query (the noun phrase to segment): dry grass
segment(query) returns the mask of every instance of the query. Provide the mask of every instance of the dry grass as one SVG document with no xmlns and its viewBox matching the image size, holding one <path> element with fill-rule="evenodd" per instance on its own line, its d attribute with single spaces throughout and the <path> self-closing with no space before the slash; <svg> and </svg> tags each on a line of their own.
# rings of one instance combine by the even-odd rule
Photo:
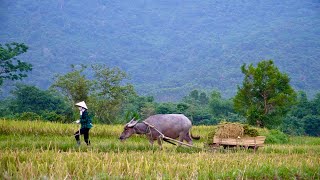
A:
<svg viewBox="0 0 320 180">
<path fill-rule="evenodd" d="M 76 148 L 72 134 L 77 127 L 77 125 L 36 122 L 0 121 L 0 179 L 320 179 L 320 138 L 311 138 L 310 144 L 306 144 L 298 137 L 299 144 L 292 143 L 284 145 L 279 144 L 267 145 L 256 152 L 241 150 L 226 150 L 210 151 L 203 149 L 178 148 L 166 143 L 162 152 L 156 145 L 153 149 L 144 137 L 134 137 L 129 139 L 124 143 L 119 142 L 118 137 L 122 130 L 122 126 L 113 126 L 95 125 L 91 133 L 93 145 L 89 148 L 82 144 L 80 148 Z M 205 136 L 212 130 L 212 126 L 198 126 L 193 128 L 193 134 Z M 203 147 L 203 141 L 194 141 L 196 147 Z"/>
</svg>

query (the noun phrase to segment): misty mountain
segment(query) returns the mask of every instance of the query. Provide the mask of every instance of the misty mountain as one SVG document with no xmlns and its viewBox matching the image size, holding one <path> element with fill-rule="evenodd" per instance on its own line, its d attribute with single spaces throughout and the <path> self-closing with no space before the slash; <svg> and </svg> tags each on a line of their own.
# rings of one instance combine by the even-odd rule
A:
<svg viewBox="0 0 320 180">
<path fill-rule="evenodd" d="M 247 0 L 232 1 L 218 0 L 189 1 L 167 0 L 152 1 L 142 0 L 131 1 L 125 0 L 121 1 L 85 0 L 81 1 L 71 0 L 51 0 L 41 1 L 21 0 L 17 1 L 7 0 L 0 0 L 0 43 L 18 42 L 27 44 L 30 50 L 19 59 L 32 63 L 35 68 L 24 81 L 45 88 L 49 87 L 53 81 L 54 74 L 61 74 L 71 71 L 70 64 L 84 64 L 103 63 L 111 67 L 118 66 L 131 77 L 131 81 L 140 95 L 152 95 L 161 101 L 174 101 L 189 93 L 192 89 L 219 90 L 225 98 L 234 96 L 237 90 L 237 85 L 241 85 L 243 78 L 240 68 L 243 63 L 250 64 L 255 64 L 260 61 L 272 59 L 281 72 L 287 73 L 290 77 L 292 86 L 297 90 L 306 91 L 310 97 L 319 92 L 320 82 L 320 2 L 316 0 L 251 1 Z"/>
</svg>

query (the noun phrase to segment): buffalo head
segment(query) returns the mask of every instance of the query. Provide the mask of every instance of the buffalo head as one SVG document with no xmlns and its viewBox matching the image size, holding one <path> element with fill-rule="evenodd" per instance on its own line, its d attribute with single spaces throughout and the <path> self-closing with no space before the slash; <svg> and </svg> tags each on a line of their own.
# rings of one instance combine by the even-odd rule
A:
<svg viewBox="0 0 320 180">
<path fill-rule="evenodd" d="M 124 129 L 119 138 L 122 142 L 123 141 L 131 136 L 131 135 L 136 133 L 134 129 L 134 127 L 138 122 L 139 121 L 135 121 L 133 117 L 133 119 L 125 125 Z"/>
</svg>

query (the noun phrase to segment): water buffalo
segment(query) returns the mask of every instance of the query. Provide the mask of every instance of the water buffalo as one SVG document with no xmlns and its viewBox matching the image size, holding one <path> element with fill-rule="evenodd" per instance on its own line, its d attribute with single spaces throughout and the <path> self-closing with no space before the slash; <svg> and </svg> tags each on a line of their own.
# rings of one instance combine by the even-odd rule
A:
<svg viewBox="0 0 320 180">
<path fill-rule="evenodd" d="M 144 121 L 143 122 L 139 122 L 133 119 L 125 125 L 124 130 L 120 136 L 119 139 L 122 141 L 128 138 L 133 134 L 146 134 L 149 139 L 149 142 L 153 145 L 154 140 L 157 140 L 161 149 L 162 147 L 162 143 L 159 131 L 165 136 L 174 139 L 180 138 L 178 140 L 182 142 L 184 140 L 188 142 L 188 144 L 192 145 L 192 139 L 198 139 L 201 137 L 193 137 L 190 131 L 192 124 L 190 120 L 185 116 L 181 114 L 159 114 L 151 116 Z M 154 128 L 150 127 L 149 125 L 156 127 Z"/>
</svg>

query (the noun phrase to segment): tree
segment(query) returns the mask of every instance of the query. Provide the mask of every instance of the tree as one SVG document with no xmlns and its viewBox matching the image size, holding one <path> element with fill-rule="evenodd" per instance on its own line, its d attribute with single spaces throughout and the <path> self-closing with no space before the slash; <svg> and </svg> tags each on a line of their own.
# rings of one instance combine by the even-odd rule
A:
<svg viewBox="0 0 320 180">
<path fill-rule="evenodd" d="M 169 114 L 174 113 L 178 110 L 176 110 L 176 105 L 174 103 L 168 102 L 166 103 L 160 103 L 156 108 L 156 113 L 159 114 Z"/>
<path fill-rule="evenodd" d="M 118 68 L 110 68 L 104 65 L 92 65 L 90 69 L 94 72 L 88 72 L 88 74 L 93 74 L 92 80 L 90 80 L 83 74 L 84 70 L 87 70 L 87 66 L 81 65 L 80 69 L 76 69 L 76 67 L 72 65 L 72 72 L 66 74 L 62 76 L 58 76 L 56 82 L 51 86 L 64 94 L 72 102 L 85 101 L 92 111 L 89 111 L 94 115 L 96 119 L 103 123 L 114 123 L 119 115 L 124 103 L 129 94 L 135 94 L 132 85 L 123 82 L 128 76 Z"/>
<path fill-rule="evenodd" d="M 209 99 L 206 94 L 207 93 L 201 92 L 199 97 L 199 101 L 200 105 L 207 105 L 209 101 Z"/>
<path fill-rule="evenodd" d="M 53 88 L 57 90 L 66 96 L 71 103 L 73 104 L 80 101 L 85 101 L 87 102 L 90 90 L 92 86 L 92 85 L 91 81 L 86 78 L 85 75 L 82 74 L 83 72 L 87 67 L 83 65 L 81 65 L 80 69 L 77 69 L 76 66 L 72 65 L 72 71 L 64 75 L 59 75 L 56 77 L 56 81 L 52 84 L 51 88 Z"/>
<path fill-rule="evenodd" d="M 259 127 L 273 127 L 277 126 L 281 124 L 281 119 L 287 112 L 289 107 L 294 103 L 296 98 L 296 94 L 292 87 L 289 85 L 290 80 L 287 74 L 281 73 L 278 69 L 274 64 L 272 60 L 263 60 L 257 64 L 256 68 L 251 64 L 246 68 L 246 64 L 242 65 L 241 70 L 245 77 L 243 81 L 242 87 L 238 87 L 238 91 L 234 99 L 234 106 L 235 110 L 244 115 L 247 119 L 249 124 L 253 125 L 257 125 Z"/>
<path fill-rule="evenodd" d="M 120 113 L 124 103 L 129 95 L 135 94 L 133 87 L 131 84 L 124 82 L 127 77 L 126 73 L 122 71 L 118 68 L 110 68 L 104 65 L 91 65 L 94 72 L 93 89 L 91 96 L 90 94 L 90 99 L 92 107 L 95 113 L 95 117 L 99 119 L 101 122 L 110 124 L 115 122 Z"/>
<path fill-rule="evenodd" d="M 177 113 L 185 114 L 187 110 L 190 106 L 189 104 L 183 103 L 178 103 L 176 107 Z"/>
<path fill-rule="evenodd" d="M 208 104 L 209 100 L 209 99 L 206 94 L 205 92 L 199 92 L 198 90 L 194 90 L 190 92 L 189 95 L 185 96 L 183 99 L 184 102 L 190 104 L 196 105 L 200 105 L 204 106 Z"/>
<path fill-rule="evenodd" d="M 51 91 L 47 90 L 41 90 L 34 86 L 30 86 L 21 84 L 17 84 L 15 89 L 12 92 L 13 96 L 14 96 L 10 103 L 9 108 L 12 113 L 18 113 L 20 114 L 26 112 L 30 112 L 35 113 L 39 115 L 48 114 L 48 112 L 57 114 L 62 115 L 68 118 L 72 117 L 72 110 L 68 104 L 64 101 L 62 97 L 55 93 Z"/>
<path fill-rule="evenodd" d="M 305 128 L 305 132 L 307 135 L 316 136 L 320 136 L 320 116 L 313 115 L 309 115 L 303 118 L 305 125 L 304 130 Z"/>
<path fill-rule="evenodd" d="M 122 103 L 121 112 L 122 110 L 121 115 L 124 115 L 128 113 L 129 112 L 136 112 L 141 115 L 140 116 L 143 120 L 151 115 L 155 114 L 156 103 L 154 102 L 154 98 L 151 96 L 138 96 L 136 93 L 130 94 L 125 98 L 125 102 Z M 129 119 L 125 119 L 126 121 Z"/>
<path fill-rule="evenodd" d="M 13 42 L 14 43 L 7 44 L 6 43 L 4 47 L 1 43 L 0 46 L 0 86 L 2 85 L 4 80 L 6 79 L 15 80 L 19 80 L 27 76 L 26 72 L 31 71 L 32 69 L 32 65 L 28 63 L 22 61 L 16 58 L 16 56 L 18 56 L 23 53 L 27 52 L 28 48 L 25 44 Z"/>
<path fill-rule="evenodd" d="M 280 129 L 285 133 L 288 134 L 296 136 L 299 136 L 304 135 L 305 130 L 304 129 L 304 123 L 303 119 L 300 119 L 295 116 L 293 116 L 288 113 L 288 114 L 283 120 L 283 122 Z"/>
<path fill-rule="evenodd" d="M 216 91 L 214 91 L 211 93 L 211 97 L 209 101 L 209 108 L 212 114 L 217 117 L 224 117 L 228 115 L 229 113 L 233 113 L 233 108 L 232 101 L 230 100 L 226 100 L 222 99 L 220 92 Z"/>
<path fill-rule="evenodd" d="M 140 110 L 141 118 L 144 119 L 145 119 L 152 115 L 156 114 L 156 109 L 154 103 L 145 103 L 144 105 Z"/>
<path fill-rule="evenodd" d="M 293 116 L 299 118 L 297 119 L 301 119 L 307 115 L 312 114 L 312 103 L 309 102 L 307 98 L 307 94 L 305 92 L 301 91 L 300 90 L 297 94 L 297 102 L 294 106 L 290 108 L 290 112 L 289 113 Z"/>
<path fill-rule="evenodd" d="M 311 110 L 313 115 L 320 115 L 320 93 L 317 93 L 315 97 L 311 102 Z"/>
</svg>

